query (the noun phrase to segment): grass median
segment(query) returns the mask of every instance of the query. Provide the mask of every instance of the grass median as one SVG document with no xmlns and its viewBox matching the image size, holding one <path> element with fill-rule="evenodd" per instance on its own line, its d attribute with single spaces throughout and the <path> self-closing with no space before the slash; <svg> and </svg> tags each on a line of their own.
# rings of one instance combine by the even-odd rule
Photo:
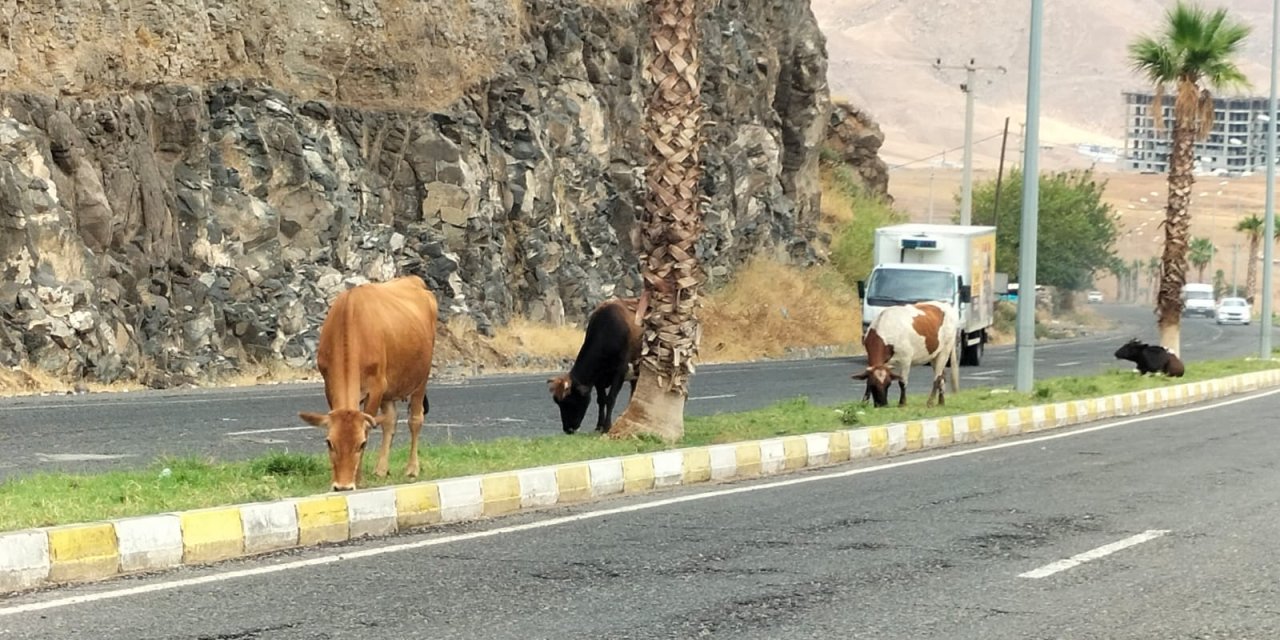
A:
<svg viewBox="0 0 1280 640">
<path fill-rule="evenodd" d="M 0 484 L 0 531 L 74 523 L 315 494 L 328 490 L 330 466 L 317 438 L 316 453 L 272 453 L 247 461 L 227 462 L 197 458 L 163 458 L 142 469 L 96 474 L 42 474 L 12 479 Z M 1014 393 L 1007 389 L 975 388 L 948 395 L 946 407 L 925 407 L 923 394 L 909 394 L 909 406 L 877 409 L 855 402 L 834 406 L 817 406 L 800 397 L 758 410 L 687 419 L 685 440 L 677 446 L 698 446 L 878 425 L 911 420 L 1103 396 L 1276 368 L 1280 362 L 1250 359 L 1192 363 L 1185 378 L 1141 377 L 1130 371 L 1115 370 L 1095 376 L 1054 378 L 1037 383 L 1031 394 Z M 666 449 L 667 445 L 651 440 L 614 441 L 586 433 L 570 437 L 552 433 L 544 437 L 499 439 L 490 441 L 436 445 L 424 449 L 421 481 L 532 467 Z M 373 478 L 371 470 L 376 458 L 376 436 L 366 456 L 362 487 L 375 487 L 407 481 L 402 472 L 407 454 L 405 446 L 392 449 L 390 478 Z M 860 399 L 862 390 L 850 381 L 850 399 Z"/>
</svg>

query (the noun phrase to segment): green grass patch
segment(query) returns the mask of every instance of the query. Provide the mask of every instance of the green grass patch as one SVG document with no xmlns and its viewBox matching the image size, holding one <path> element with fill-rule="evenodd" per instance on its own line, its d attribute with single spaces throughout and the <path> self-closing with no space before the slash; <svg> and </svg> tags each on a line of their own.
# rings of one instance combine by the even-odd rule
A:
<svg viewBox="0 0 1280 640">
<path fill-rule="evenodd" d="M 314 494 L 329 489 L 329 461 L 318 439 L 315 453 L 272 453 L 249 461 L 225 462 L 196 458 L 162 458 L 143 469 L 89 475 L 43 474 L 13 479 L 0 484 L 0 531 L 91 521 Z M 836 406 L 817 406 L 800 397 L 759 410 L 687 419 L 684 446 L 699 446 L 874 425 L 1103 396 L 1276 368 L 1277 362 L 1251 359 L 1192 363 L 1185 378 L 1141 377 L 1130 371 L 1116 369 L 1096 376 L 1056 378 L 1039 382 L 1029 395 L 988 388 L 969 389 L 948 396 L 946 407 L 925 407 L 922 394 L 910 394 L 908 407 L 873 408 L 855 401 Z M 586 434 L 570 437 L 550 433 L 545 437 L 504 439 L 423 447 L 421 481 L 661 450 L 669 447 L 653 440 L 614 441 Z M 405 482 L 406 446 L 392 449 L 390 478 L 380 480 L 372 476 L 377 440 L 375 436 L 364 459 L 363 488 Z M 850 383 L 849 399 L 861 398 L 862 389 Z M 923 367 L 916 375 L 928 375 Z"/>
</svg>

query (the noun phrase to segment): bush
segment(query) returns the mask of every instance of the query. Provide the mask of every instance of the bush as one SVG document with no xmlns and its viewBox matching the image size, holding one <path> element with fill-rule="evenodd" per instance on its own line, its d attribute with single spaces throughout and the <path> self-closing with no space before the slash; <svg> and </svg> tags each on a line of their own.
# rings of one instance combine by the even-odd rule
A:
<svg viewBox="0 0 1280 640">
<path fill-rule="evenodd" d="M 874 233 L 875 228 L 903 222 L 905 218 L 880 197 L 865 193 L 848 167 L 840 166 L 832 168 L 832 183 L 835 193 L 827 194 L 832 199 L 838 201 L 840 206 L 849 208 L 847 218 L 834 230 L 830 257 L 833 265 L 850 286 L 856 286 L 856 282 L 865 278 L 873 267 Z"/>
</svg>

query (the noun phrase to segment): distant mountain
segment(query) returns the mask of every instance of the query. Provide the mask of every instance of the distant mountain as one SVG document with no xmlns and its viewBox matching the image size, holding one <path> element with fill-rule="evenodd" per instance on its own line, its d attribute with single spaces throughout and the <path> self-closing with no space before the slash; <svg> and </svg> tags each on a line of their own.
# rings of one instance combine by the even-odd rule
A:
<svg viewBox="0 0 1280 640">
<path fill-rule="evenodd" d="M 891 165 L 928 156 L 963 144 L 964 96 L 959 87 L 966 75 L 962 69 L 936 71 L 931 64 L 939 56 L 946 66 L 960 66 L 972 56 L 979 67 L 1006 67 L 1005 75 L 993 70 L 978 72 L 974 139 L 997 138 L 975 145 L 975 164 L 993 167 L 999 152 L 999 135 L 1005 115 L 1011 117 L 1010 153 L 1016 153 L 1019 127 L 1025 113 L 1029 4 L 1026 0 L 812 0 L 813 9 L 827 38 L 831 61 L 829 75 L 833 94 L 850 100 L 876 118 L 887 135 L 882 155 Z M 1073 0 L 1069 2 L 1045 2 L 1041 141 L 1061 148 L 1083 142 L 1120 145 L 1123 136 L 1121 91 L 1146 88 L 1144 81 L 1130 70 L 1125 48 L 1135 35 L 1155 31 L 1173 0 Z M 1254 85 L 1249 94 L 1267 95 L 1271 0 L 1221 0 L 1204 4 L 1208 7 L 1227 6 L 1237 17 L 1255 26 L 1241 64 Z M 960 163 L 959 150 L 946 153 L 947 163 Z"/>
</svg>

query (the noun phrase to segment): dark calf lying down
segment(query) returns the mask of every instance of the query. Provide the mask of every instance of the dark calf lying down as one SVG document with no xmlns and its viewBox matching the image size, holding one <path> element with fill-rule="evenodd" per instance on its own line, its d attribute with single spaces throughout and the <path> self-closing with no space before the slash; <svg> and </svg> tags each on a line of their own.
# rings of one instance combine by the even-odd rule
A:
<svg viewBox="0 0 1280 640">
<path fill-rule="evenodd" d="M 1132 339 L 1117 350 L 1114 355 L 1118 359 L 1128 360 L 1135 363 L 1140 374 L 1161 373 L 1171 377 L 1181 377 L 1185 370 L 1182 361 L 1174 354 L 1163 347 L 1156 345 L 1150 345 L 1140 342 L 1136 339 Z"/>
</svg>

